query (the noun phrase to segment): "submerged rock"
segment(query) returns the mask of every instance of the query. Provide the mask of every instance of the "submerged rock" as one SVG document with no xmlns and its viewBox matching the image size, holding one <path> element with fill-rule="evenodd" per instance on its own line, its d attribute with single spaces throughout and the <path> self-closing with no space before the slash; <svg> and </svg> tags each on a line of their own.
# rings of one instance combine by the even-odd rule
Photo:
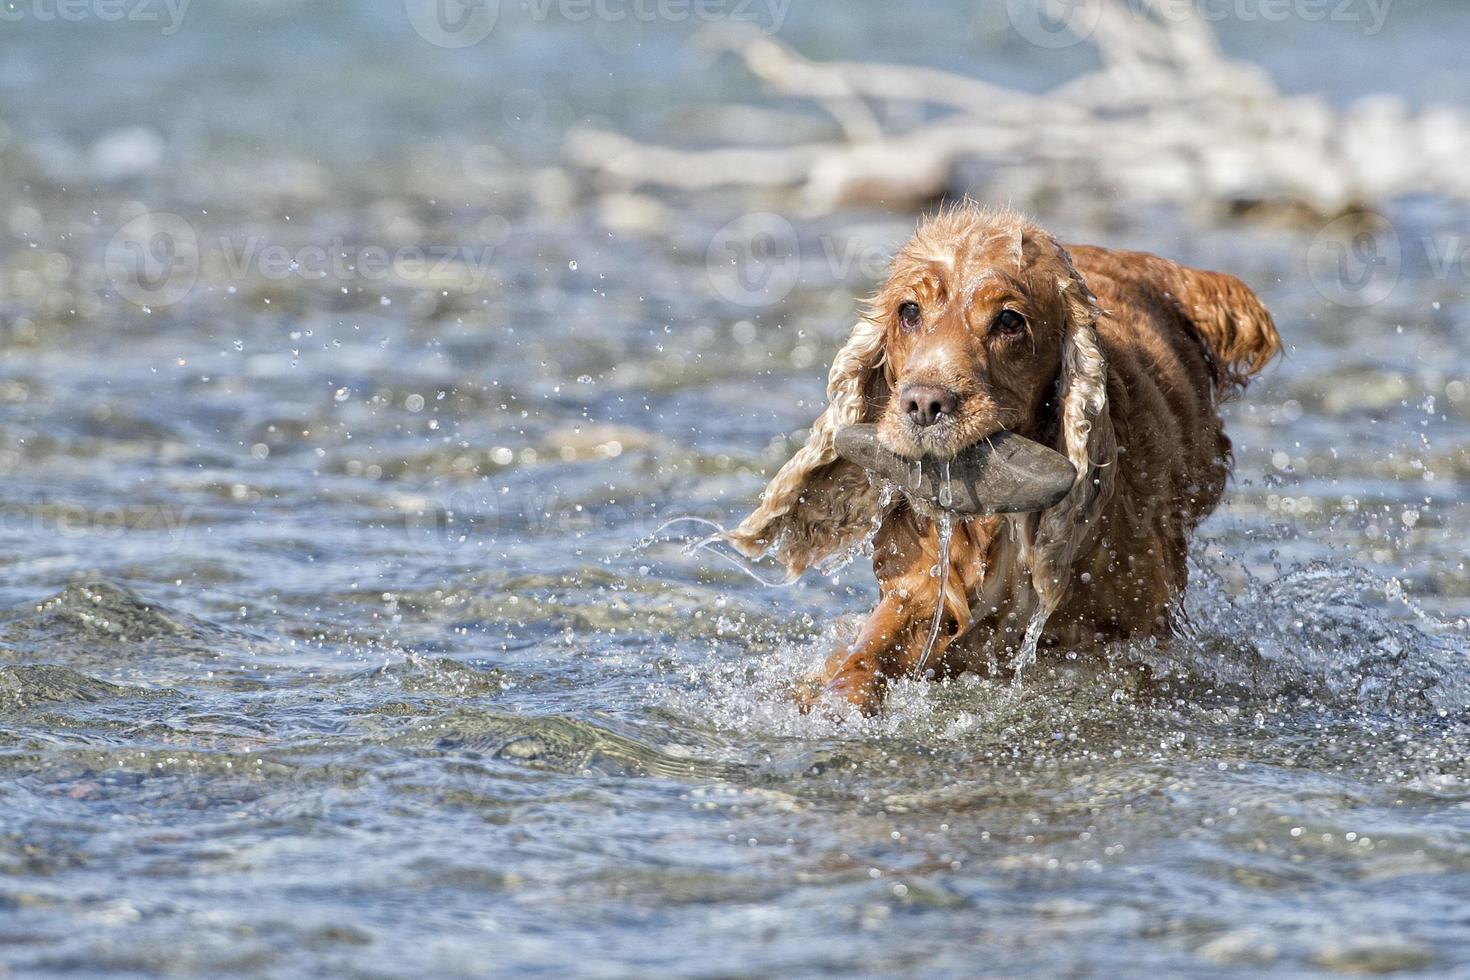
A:
<svg viewBox="0 0 1470 980">
<path fill-rule="evenodd" d="M 45 664 L 0 666 L 0 711 L 26 708 L 42 702 L 97 702 L 142 696 L 150 693 L 137 688 L 116 685 L 93 678 L 64 666 Z"/>
</svg>

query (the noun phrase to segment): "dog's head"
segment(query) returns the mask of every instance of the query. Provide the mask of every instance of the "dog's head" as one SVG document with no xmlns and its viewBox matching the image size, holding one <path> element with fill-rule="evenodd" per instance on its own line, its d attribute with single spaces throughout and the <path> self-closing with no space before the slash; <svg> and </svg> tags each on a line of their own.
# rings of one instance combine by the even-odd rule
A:
<svg viewBox="0 0 1470 980">
<path fill-rule="evenodd" d="M 927 454 L 947 458 L 1004 428 L 1037 439 L 1049 422 L 1060 422 L 1068 343 L 1080 328 L 1089 330 L 1096 315 L 1095 303 L 1062 247 L 1051 236 L 1018 216 L 966 207 L 944 212 L 926 221 L 895 257 L 889 279 L 870 302 L 865 318 L 883 333 L 885 379 L 891 394 L 879 418 L 881 440 L 894 452 L 912 458 Z"/>
<path fill-rule="evenodd" d="M 828 381 L 828 407 L 814 423 L 806 442 L 769 482 L 759 506 L 725 539 L 749 556 L 775 550 L 792 574 L 860 542 L 881 519 L 881 498 L 860 468 L 835 454 L 835 433 L 854 422 L 879 422 L 881 439 L 892 450 L 913 459 L 926 453 L 947 457 L 1004 428 L 1034 438 L 1053 420 L 1059 423 L 1061 449 L 1076 467 L 1078 481 L 1051 521 L 1060 526 L 1101 492 L 1092 470 L 1110 457 L 1104 361 L 1096 338 L 1097 303 L 1065 251 L 1050 235 L 1014 212 L 989 210 L 967 203 L 928 218 L 894 260 L 892 272 L 834 360 Z"/>
</svg>

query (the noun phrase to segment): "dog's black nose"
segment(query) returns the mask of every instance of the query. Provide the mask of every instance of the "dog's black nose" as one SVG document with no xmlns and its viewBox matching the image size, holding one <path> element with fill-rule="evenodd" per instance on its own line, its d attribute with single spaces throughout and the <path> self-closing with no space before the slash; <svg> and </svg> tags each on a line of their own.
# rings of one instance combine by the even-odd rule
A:
<svg viewBox="0 0 1470 980">
<path fill-rule="evenodd" d="M 935 424 L 943 415 L 954 416 L 960 400 L 955 392 L 938 386 L 926 385 L 907 385 L 901 388 L 899 397 L 902 409 L 917 426 L 925 427 Z"/>
</svg>

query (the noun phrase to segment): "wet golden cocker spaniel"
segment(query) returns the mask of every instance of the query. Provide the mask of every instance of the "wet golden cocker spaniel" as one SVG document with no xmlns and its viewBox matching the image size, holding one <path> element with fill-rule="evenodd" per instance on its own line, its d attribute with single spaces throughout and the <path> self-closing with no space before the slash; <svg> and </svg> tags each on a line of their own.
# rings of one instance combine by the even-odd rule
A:
<svg viewBox="0 0 1470 980">
<path fill-rule="evenodd" d="M 942 631 L 926 665 L 943 674 L 1010 663 L 1037 644 L 1080 650 L 1127 636 L 1166 635 L 1187 577 L 1187 536 L 1218 504 L 1230 471 L 1231 447 L 1219 415 L 1220 401 L 1236 392 L 1277 353 L 1281 342 L 1269 314 L 1249 288 L 1231 275 L 1189 268 L 1149 254 L 1062 244 L 1020 215 L 964 205 L 928 218 L 893 260 L 891 276 L 870 303 L 830 370 L 827 408 L 814 424 L 808 441 L 772 479 L 757 509 L 727 538 L 746 555 L 776 554 L 792 574 L 871 540 L 880 601 L 852 644 L 835 651 L 800 698 L 837 697 L 873 713 L 881 704 L 886 681 L 916 670 L 939 602 L 943 601 Z M 884 496 L 859 467 L 835 455 L 834 434 L 857 422 L 878 423 L 880 441 L 902 456 L 949 456 L 1003 429 L 1062 451 L 1077 468 L 1068 496 L 1044 512 L 967 518 L 955 525 L 948 567 L 939 571 L 937 523 L 902 495 Z"/>
</svg>

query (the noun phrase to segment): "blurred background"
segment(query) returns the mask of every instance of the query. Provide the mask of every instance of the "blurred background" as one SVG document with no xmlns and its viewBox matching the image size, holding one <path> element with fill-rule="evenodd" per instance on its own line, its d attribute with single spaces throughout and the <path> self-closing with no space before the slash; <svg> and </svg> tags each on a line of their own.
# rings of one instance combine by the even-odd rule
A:
<svg viewBox="0 0 1470 980">
<path fill-rule="evenodd" d="M 0 0 L 0 607 L 0 965 L 0 973 L 312 975 L 919 973 L 1457 972 L 1470 968 L 1465 546 L 1470 527 L 1469 68 L 1470 9 L 1448 0 L 988 0 L 901 5 L 865 0 L 400 0 L 379 4 L 157 0 Z M 1135 646 L 1039 666 L 1019 691 L 987 678 L 899 689 L 885 718 L 845 725 L 795 715 L 780 691 L 844 635 L 874 593 L 866 559 L 782 591 L 657 533 L 676 516 L 734 525 L 820 409 L 828 363 L 919 213 L 965 195 L 1030 211 L 1064 240 L 1140 249 L 1242 276 L 1273 310 L 1289 351 L 1229 412 L 1238 477 L 1198 548 L 1190 627 L 1174 647 Z"/>
</svg>

